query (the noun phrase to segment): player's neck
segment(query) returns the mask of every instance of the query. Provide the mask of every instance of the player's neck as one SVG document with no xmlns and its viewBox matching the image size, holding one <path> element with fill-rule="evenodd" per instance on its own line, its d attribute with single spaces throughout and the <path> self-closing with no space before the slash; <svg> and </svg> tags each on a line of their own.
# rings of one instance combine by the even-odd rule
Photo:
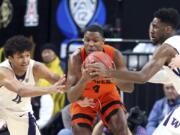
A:
<svg viewBox="0 0 180 135">
<path fill-rule="evenodd" d="M 27 72 L 23 70 L 23 71 L 13 68 L 14 74 L 17 76 L 22 76 Z"/>
<path fill-rule="evenodd" d="M 11 67 L 14 72 L 15 75 L 18 76 L 22 76 L 27 72 L 25 70 L 21 70 L 15 66 L 10 63 Z"/>
</svg>

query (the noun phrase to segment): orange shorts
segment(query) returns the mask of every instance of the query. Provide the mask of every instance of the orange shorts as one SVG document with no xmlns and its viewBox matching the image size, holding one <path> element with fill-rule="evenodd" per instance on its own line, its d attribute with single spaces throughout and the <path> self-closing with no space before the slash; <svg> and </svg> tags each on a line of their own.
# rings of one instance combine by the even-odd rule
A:
<svg viewBox="0 0 180 135">
<path fill-rule="evenodd" d="M 86 127 L 92 129 L 94 123 L 95 117 L 96 119 L 97 113 L 98 113 L 102 120 L 104 124 L 104 125 L 108 127 L 108 123 L 112 115 L 116 113 L 118 109 L 122 108 L 125 112 L 126 110 L 122 102 L 121 101 L 120 96 L 117 90 L 113 90 L 109 93 L 104 94 L 106 95 L 101 96 L 97 99 L 95 99 L 96 107 L 92 108 L 93 107 L 83 107 L 79 106 L 76 102 L 72 103 L 71 106 L 70 110 L 72 118 L 72 125 L 77 124 L 82 127 Z"/>
</svg>

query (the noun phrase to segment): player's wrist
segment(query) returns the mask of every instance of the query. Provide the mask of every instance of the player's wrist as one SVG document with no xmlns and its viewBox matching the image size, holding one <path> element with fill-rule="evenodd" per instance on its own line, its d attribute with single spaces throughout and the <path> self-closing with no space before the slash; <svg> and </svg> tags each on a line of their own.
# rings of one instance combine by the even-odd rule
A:
<svg viewBox="0 0 180 135">
<path fill-rule="evenodd" d="M 104 72 L 107 72 L 105 73 L 107 77 L 112 77 L 112 72 L 115 70 L 113 69 L 108 69 Z"/>
<path fill-rule="evenodd" d="M 85 84 L 88 83 L 89 79 L 85 77 L 82 77 L 80 81 L 81 84 Z"/>
<path fill-rule="evenodd" d="M 50 94 L 54 93 L 54 89 L 53 85 L 51 86 L 50 86 L 44 89 L 43 92 L 46 94 Z"/>
</svg>

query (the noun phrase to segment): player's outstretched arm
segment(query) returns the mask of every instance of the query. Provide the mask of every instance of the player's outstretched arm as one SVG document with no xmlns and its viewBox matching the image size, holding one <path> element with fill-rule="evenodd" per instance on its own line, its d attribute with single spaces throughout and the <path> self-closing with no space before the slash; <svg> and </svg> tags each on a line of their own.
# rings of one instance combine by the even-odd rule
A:
<svg viewBox="0 0 180 135">
<path fill-rule="evenodd" d="M 4 82 L 4 86 L 8 88 L 8 89 L 13 91 L 17 93 L 19 96 L 24 97 L 32 97 L 44 95 L 46 94 L 59 93 L 63 92 L 65 88 L 65 85 L 62 85 L 62 82 L 64 81 L 61 80 L 54 84 L 50 86 L 46 87 L 42 87 L 27 85 L 23 84 L 18 81 L 14 79 L 12 80 L 7 80 Z M 17 85 L 12 85 L 15 84 Z"/>
<path fill-rule="evenodd" d="M 177 55 L 173 58 L 172 59 L 169 65 L 171 68 L 175 68 L 180 67 L 180 55 Z"/>
<path fill-rule="evenodd" d="M 138 72 L 132 71 L 128 71 L 123 69 L 117 70 L 108 70 L 102 66 L 103 65 L 99 63 L 92 65 L 88 68 L 93 68 L 95 72 L 91 73 L 91 75 L 101 75 L 108 76 L 114 78 L 119 79 L 119 81 L 131 82 L 138 83 L 143 83 L 147 82 L 150 78 L 160 70 L 163 66 L 164 65 L 170 61 L 172 57 L 174 57 L 177 52 L 170 46 L 167 44 L 163 44 L 165 45 L 162 45 L 157 49 L 153 55 L 152 59 L 143 67 L 141 71 L 136 71 Z"/>
<path fill-rule="evenodd" d="M 25 97 L 33 97 L 42 95 L 50 93 L 54 93 L 61 92 L 65 89 L 65 86 L 63 85 L 65 81 L 65 78 L 61 78 L 58 82 L 51 86 L 47 87 L 40 87 L 29 85 L 24 84 L 20 82 L 15 78 L 13 73 L 9 70 L 8 69 L 0 68 L 0 84 L 2 88 L 3 86 L 7 88 L 7 89 L 16 93 L 20 96 Z"/>
<path fill-rule="evenodd" d="M 114 62 L 116 67 L 116 70 L 123 70 L 128 71 L 128 70 L 125 64 L 123 56 L 117 49 L 115 52 Z M 117 79 L 113 79 L 116 84 L 122 91 L 130 93 L 133 92 L 134 88 L 134 83 L 132 82 L 124 82 L 120 81 Z"/>
<path fill-rule="evenodd" d="M 53 84 L 53 83 L 57 82 L 60 78 L 60 76 L 54 73 L 47 68 L 47 66 L 45 66 L 45 65 L 41 63 L 36 61 L 33 67 L 33 70 L 34 76 L 36 79 L 37 80 L 41 78 L 42 78 Z"/>
</svg>

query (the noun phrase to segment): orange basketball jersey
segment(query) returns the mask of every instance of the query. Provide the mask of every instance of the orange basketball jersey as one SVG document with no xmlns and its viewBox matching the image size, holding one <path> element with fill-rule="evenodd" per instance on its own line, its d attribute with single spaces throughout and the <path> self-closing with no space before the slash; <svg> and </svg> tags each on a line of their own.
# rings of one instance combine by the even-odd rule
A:
<svg viewBox="0 0 180 135">
<path fill-rule="evenodd" d="M 83 96 L 86 97 L 93 98 L 97 98 L 114 90 L 117 90 L 116 85 L 112 83 L 108 80 L 94 80 L 90 82 L 89 82 L 86 87 L 83 93 Z M 114 55 L 115 49 L 112 47 L 108 45 L 103 45 L 103 48 L 104 52 L 110 56 L 112 60 L 114 59 Z M 87 55 L 84 47 L 82 47 L 81 49 L 80 47 L 82 61 L 83 63 Z"/>
</svg>

